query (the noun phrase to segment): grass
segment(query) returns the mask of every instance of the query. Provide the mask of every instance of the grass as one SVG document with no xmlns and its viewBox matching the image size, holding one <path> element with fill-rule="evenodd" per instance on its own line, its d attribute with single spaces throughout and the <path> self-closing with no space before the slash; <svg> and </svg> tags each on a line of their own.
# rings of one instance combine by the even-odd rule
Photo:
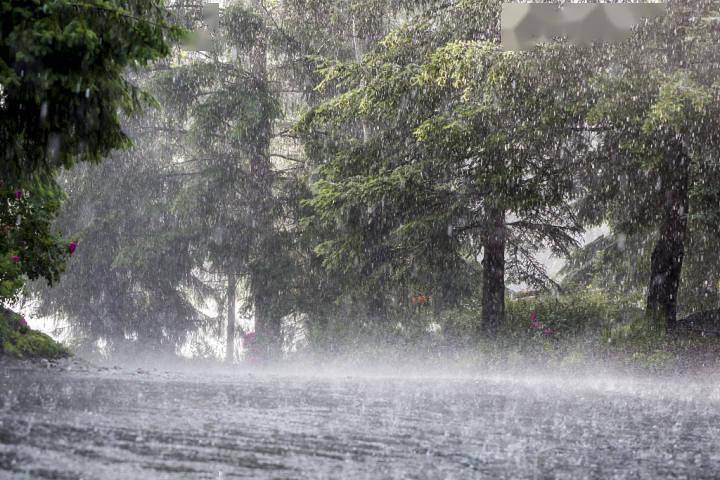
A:
<svg viewBox="0 0 720 480">
<path fill-rule="evenodd" d="M 26 325 L 22 316 L 10 310 L 0 307 L 0 354 L 22 359 L 35 358 L 43 358 L 50 359 L 66 357 L 71 355 L 67 348 L 44 333 L 31 329 Z"/>
</svg>

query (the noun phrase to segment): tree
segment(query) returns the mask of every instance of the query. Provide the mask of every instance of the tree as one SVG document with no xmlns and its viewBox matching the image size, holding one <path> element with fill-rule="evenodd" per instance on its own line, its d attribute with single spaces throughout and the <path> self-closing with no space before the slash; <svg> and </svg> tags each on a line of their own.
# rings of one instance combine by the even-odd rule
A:
<svg viewBox="0 0 720 480">
<path fill-rule="evenodd" d="M 117 154 L 114 164 L 77 172 L 65 178 L 71 196 L 59 224 L 84 238 L 83 266 L 72 266 L 59 290 L 39 292 L 48 311 L 69 315 L 72 324 L 91 341 L 102 338 L 116 344 L 147 342 L 172 349 L 187 338 L 187 333 L 215 323 L 194 307 L 202 298 L 213 298 L 226 319 L 226 357 L 234 358 L 235 331 L 233 299 L 250 298 L 247 307 L 256 314 L 259 346 L 273 356 L 281 347 L 281 321 L 286 314 L 312 311 L 318 307 L 315 294 L 332 282 L 317 269 L 310 275 L 314 261 L 306 237 L 300 238 L 300 199 L 307 194 L 306 172 L 292 133 L 287 131 L 298 111 L 314 98 L 315 67 L 320 56 L 352 55 L 352 42 L 371 34 L 363 25 L 381 23 L 357 2 L 284 2 L 271 5 L 263 2 L 229 5 L 221 11 L 220 27 L 213 34 L 209 52 L 181 52 L 171 60 L 137 76 L 136 82 L 159 99 L 160 109 L 124 125 L 136 145 L 126 153 Z M 198 28 L 200 9 L 198 5 L 177 6 L 177 20 L 188 28 Z M 348 29 L 350 10 L 363 13 L 353 36 Z M 80 303 L 71 293 L 80 289 L 92 291 L 91 302 Z M 305 7 L 313 7 L 308 22 L 299 21 L 295 14 L 309 15 Z M 235 285 L 250 290 L 250 296 L 239 295 Z M 96 212 L 89 222 L 82 221 L 87 211 Z M 99 252 L 93 245 L 103 246 L 105 255 L 93 258 Z M 112 210 L 120 202 L 126 207 L 122 213 Z M 166 252 L 174 251 L 174 260 L 169 264 Z"/>
<path fill-rule="evenodd" d="M 511 278 L 537 283 L 549 281 L 533 252 L 544 244 L 564 253 L 580 229 L 566 203 L 571 191 L 572 162 L 566 150 L 583 147 L 572 130 L 582 118 L 575 106 L 583 92 L 579 85 L 588 69 L 564 49 L 547 49 L 532 55 L 501 54 L 497 45 L 498 5 L 491 2 L 466 2 L 459 6 L 441 6 L 434 17 L 424 15 L 388 36 L 374 52 L 365 56 L 361 64 L 343 64 L 327 69 L 323 85 L 340 86 L 342 93 L 310 112 L 301 126 L 307 134 L 308 155 L 321 163 L 313 197 L 308 203 L 315 210 L 308 221 L 330 237 L 316 249 L 328 265 L 356 279 L 365 277 L 367 291 L 388 292 L 390 283 L 432 290 L 449 303 L 467 292 L 477 255 L 483 253 L 483 329 L 492 337 L 502 325 L 507 253 Z"/>
<path fill-rule="evenodd" d="M 557 46 L 542 47 L 525 54 L 500 53 L 495 43 L 486 42 L 454 42 L 437 51 L 422 73 L 439 86 L 454 90 L 449 106 L 425 122 L 417 131 L 418 138 L 433 145 L 439 157 L 449 158 L 456 169 L 464 172 L 467 189 L 459 199 L 461 205 L 469 205 L 460 220 L 463 230 L 475 231 L 483 247 L 483 322 L 487 334 L 495 335 L 503 319 L 505 256 L 510 258 L 508 273 L 511 279 L 542 287 L 551 282 L 532 255 L 544 246 L 556 254 L 565 256 L 581 230 L 569 203 L 573 193 L 574 158 L 585 147 L 577 127 L 581 123 L 583 110 L 576 106 L 586 97 L 583 82 L 589 75 L 589 65 L 573 49 Z"/>
<path fill-rule="evenodd" d="M 2 179 L 7 185 L 16 186 L 20 180 L 36 176 L 51 177 L 59 167 L 70 167 L 77 161 L 99 161 L 115 149 L 128 146 L 129 142 L 120 125 L 119 112 L 130 113 L 137 111 L 148 98 L 125 77 L 126 69 L 144 65 L 169 53 L 171 43 L 179 38 L 181 31 L 170 25 L 168 14 L 161 1 L 135 1 L 125 2 L 92 0 L 81 4 L 71 1 L 45 2 L 19 2 L 7 0 L 0 3 L 0 124 L 0 142 L 5 146 L 2 156 Z"/>
<path fill-rule="evenodd" d="M 630 40 L 609 51 L 610 68 L 596 77 L 596 100 L 588 116 L 588 123 L 602 127 L 598 137 L 600 145 L 588 158 L 583 171 L 600 178 L 587 177 L 582 181 L 588 192 L 581 206 L 582 217 L 595 224 L 607 220 L 617 232 L 628 235 L 651 231 L 656 236 L 650 262 L 646 309 L 653 326 L 673 331 L 676 323 L 678 295 L 688 236 L 688 223 L 715 218 L 718 201 L 717 191 L 712 185 L 717 183 L 718 165 L 712 159 L 717 153 L 718 141 L 717 36 L 716 17 L 719 3 L 709 0 L 701 2 L 678 1 L 672 4 L 667 16 L 647 24 Z"/>
<path fill-rule="evenodd" d="M 280 115 L 279 102 L 271 90 L 267 68 L 268 30 L 264 19 L 254 9 L 235 3 L 222 12 L 220 25 L 210 51 L 187 58 L 177 67 L 160 75 L 156 79 L 164 105 L 177 119 L 179 128 L 187 129 L 183 159 L 190 167 L 181 193 L 186 221 L 197 231 L 213 232 L 210 238 L 198 238 L 196 267 L 209 268 L 213 273 L 223 275 L 227 284 L 227 344 L 230 350 L 234 344 L 235 289 L 239 275 L 248 278 L 259 341 L 269 356 L 279 349 L 279 318 L 273 310 L 277 293 L 274 283 L 278 273 L 267 253 L 272 251 L 276 228 L 277 208 L 273 193 L 275 175 L 269 153 L 273 123 Z M 233 359 L 233 352 L 229 350 L 226 358 Z"/>
<path fill-rule="evenodd" d="M 208 188 L 208 196 L 198 194 L 195 198 L 215 197 L 202 217 L 212 219 L 216 224 L 204 226 L 211 230 L 219 228 L 226 233 L 209 258 L 214 265 L 219 265 L 219 255 L 232 265 L 232 269 L 247 280 L 254 315 L 258 346 L 264 357 L 278 356 L 282 345 L 282 318 L 291 313 L 299 314 L 309 305 L 308 290 L 313 288 L 307 277 L 305 243 L 299 240 L 298 210 L 299 200 L 305 191 L 301 159 L 292 155 L 300 153 L 288 143 L 287 128 L 304 102 L 313 102 L 318 96 L 313 89 L 314 67 L 322 55 L 354 55 L 381 32 L 385 20 L 375 12 L 362 9 L 368 2 L 300 2 L 287 1 L 271 6 L 263 2 L 230 5 L 222 12 L 221 31 L 217 38 L 217 50 L 210 53 L 211 61 L 188 65 L 186 77 L 202 79 L 189 96 L 191 104 L 187 113 L 197 150 L 217 162 L 203 176 Z M 308 23 L 298 22 L 292 13 L 313 14 Z M 218 194 L 227 190 L 230 196 L 217 198 Z M 339 28 L 350 24 L 352 32 Z M 197 166 L 207 164 L 199 160 Z"/>
<path fill-rule="evenodd" d="M 186 341 L 190 333 L 212 324 L 213 319 L 203 314 L 200 308 L 206 299 L 212 298 L 214 291 L 194 271 L 198 239 L 207 237 L 206 233 L 193 230 L 187 222 L 180 204 L 184 176 L 171 167 L 182 148 L 178 135 L 169 135 L 173 122 L 156 110 L 124 122 L 123 128 L 135 145 L 129 150 L 115 153 L 109 160 L 98 165 L 78 165 L 58 178 L 68 197 L 54 222 L 79 241 L 80 247 L 59 283 L 50 288 L 35 283 L 30 287 L 39 301 L 39 313 L 67 319 L 73 336 L 83 348 L 93 348 L 99 340 L 108 354 L 132 354 L 135 350 L 171 354 Z"/>
<path fill-rule="evenodd" d="M 169 53 L 170 43 L 179 38 L 181 31 L 168 23 L 168 15 L 161 2 L 132 1 L 128 2 L 28 2 L 4 1 L 0 4 L 0 144 L 4 145 L 0 158 L 0 190 L 4 199 L 0 206 L 0 216 L 6 222 L 0 247 L 0 277 L 4 282 L 0 299 L 6 301 L 17 296 L 24 274 L 31 279 L 42 277 L 53 284 L 64 267 L 67 245 L 51 225 L 62 197 L 53 177 L 60 167 L 69 167 L 78 161 L 98 162 L 114 149 L 128 146 L 128 139 L 121 129 L 119 112 L 130 114 L 140 109 L 149 98 L 125 77 L 126 69 L 146 64 Z M 19 191 L 22 197 L 12 198 Z"/>
</svg>

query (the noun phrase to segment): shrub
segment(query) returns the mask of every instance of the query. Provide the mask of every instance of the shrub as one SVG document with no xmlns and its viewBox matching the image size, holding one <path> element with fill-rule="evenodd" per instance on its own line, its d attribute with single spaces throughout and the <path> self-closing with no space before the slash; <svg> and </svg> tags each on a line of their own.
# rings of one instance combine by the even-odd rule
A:
<svg viewBox="0 0 720 480">
<path fill-rule="evenodd" d="M 587 290 L 589 291 L 557 296 L 545 296 L 507 301 L 507 310 L 506 335 L 513 337 L 526 336 L 534 332 L 541 332 L 546 328 L 551 329 L 554 337 L 569 339 L 588 339 L 601 337 L 604 333 L 619 325 L 629 324 L 641 316 L 643 311 L 636 299 L 629 297 L 611 296 L 605 293 Z M 542 329 L 533 328 L 531 318 L 534 312 Z"/>
<path fill-rule="evenodd" d="M 48 358 L 57 358 L 69 356 L 69 351 L 61 344 L 57 342 L 47 335 L 41 332 L 30 329 L 22 316 L 10 310 L 0 307 L 0 353 L 11 355 L 20 358 L 31 358 L 35 357 Z"/>
<path fill-rule="evenodd" d="M 44 184 L 37 181 L 25 190 L 14 190 L 0 184 L 0 302 L 12 302 L 18 298 L 27 279 L 34 280 L 42 277 L 51 285 L 56 282 L 64 268 L 66 260 L 77 245 L 74 241 L 71 247 L 53 227 L 53 221 L 60 206 L 63 194 L 55 184 Z"/>
</svg>

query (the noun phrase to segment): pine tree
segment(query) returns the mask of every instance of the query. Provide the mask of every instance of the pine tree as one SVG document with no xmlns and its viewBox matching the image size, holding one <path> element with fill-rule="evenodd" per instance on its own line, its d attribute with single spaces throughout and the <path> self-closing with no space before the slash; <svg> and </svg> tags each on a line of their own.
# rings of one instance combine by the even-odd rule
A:
<svg viewBox="0 0 720 480">
<path fill-rule="evenodd" d="M 599 128 L 599 146 L 588 157 L 584 168 L 578 170 L 589 174 L 582 182 L 586 186 L 587 194 L 581 206 L 582 217 L 596 223 L 607 220 L 618 234 L 633 235 L 640 232 L 652 232 L 655 238 L 650 260 L 646 307 L 652 326 L 673 331 L 676 321 L 678 294 L 688 239 L 688 224 L 695 222 L 701 224 L 716 217 L 718 201 L 717 190 L 710 185 L 717 184 L 718 166 L 712 159 L 716 155 L 718 138 L 717 112 L 717 15 L 719 4 L 711 0 L 700 2 L 674 2 L 667 16 L 648 23 L 630 40 L 608 51 L 604 63 L 610 67 L 596 77 L 596 99 L 587 121 Z"/>
</svg>

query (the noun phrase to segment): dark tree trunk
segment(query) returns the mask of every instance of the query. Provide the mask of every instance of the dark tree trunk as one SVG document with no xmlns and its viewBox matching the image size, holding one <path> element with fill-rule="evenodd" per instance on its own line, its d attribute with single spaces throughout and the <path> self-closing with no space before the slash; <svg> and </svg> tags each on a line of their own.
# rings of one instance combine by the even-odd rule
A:
<svg viewBox="0 0 720 480">
<path fill-rule="evenodd" d="M 668 154 L 668 158 L 661 174 L 661 186 L 664 197 L 659 237 L 653 251 L 651 259 L 651 270 L 648 287 L 646 312 L 653 324 L 665 327 L 668 332 L 674 331 L 676 326 L 677 296 L 681 275 L 688 221 L 690 165 L 690 160 L 679 146 Z"/>
<path fill-rule="evenodd" d="M 488 230 L 483 243 L 484 253 L 482 264 L 483 274 L 482 285 L 482 333 L 487 337 L 494 338 L 504 321 L 505 313 L 505 287 L 504 283 L 505 271 L 505 243 L 506 239 L 505 212 L 500 209 L 493 209 L 488 216 Z"/>
<path fill-rule="evenodd" d="M 236 325 L 235 311 L 236 305 L 236 289 L 237 283 L 236 274 L 230 273 L 227 280 L 227 321 L 226 344 L 226 356 L 225 361 L 228 363 L 233 363 L 235 356 L 235 347 Z"/>
<path fill-rule="evenodd" d="M 259 123 L 256 138 L 251 146 L 250 159 L 250 169 L 254 195 L 252 201 L 255 220 L 252 236 L 254 256 L 251 283 L 255 313 L 255 325 L 257 352 L 262 361 L 266 361 L 276 358 L 280 355 L 282 342 L 279 319 L 273 318 L 272 309 L 276 289 L 272 288 L 272 249 L 268 241 L 274 235 L 273 208 L 273 198 L 272 194 L 274 175 L 269 154 L 269 150 L 272 133 L 271 111 L 264 111 Z M 267 58 L 267 48 L 265 34 L 261 32 L 251 53 L 251 69 L 260 91 L 265 91 L 268 85 Z"/>
<path fill-rule="evenodd" d="M 266 301 L 267 297 L 263 295 L 255 295 L 254 310 L 257 353 L 261 360 L 266 362 L 274 360 L 279 358 L 282 352 L 282 341 L 280 321 L 274 318 L 272 314 L 272 310 Z"/>
</svg>

